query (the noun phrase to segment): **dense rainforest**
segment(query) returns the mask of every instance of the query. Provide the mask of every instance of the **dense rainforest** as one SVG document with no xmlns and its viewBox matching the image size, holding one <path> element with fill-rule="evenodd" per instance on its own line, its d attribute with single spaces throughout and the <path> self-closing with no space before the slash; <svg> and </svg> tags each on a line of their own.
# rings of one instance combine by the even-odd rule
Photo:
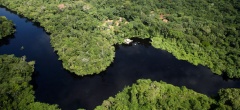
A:
<svg viewBox="0 0 240 110">
<path fill-rule="evenodd" d="M 227 109 L 240 109 L 240 89 L 223 89 L 219 91 L 219 96 L 214 99 L 210 98 L 205 95 L 197 93 L 184 87 L 177 87 L 170 84 L 166 84 L 165 82 L 159 82 L 148 80 L 138 80 L 136 84 L 134 84 L 130 87 L 126 87 L 123 91 L 117 94 L 115 98 L 111 97 L 107 100 L 103 101 L 102 105 L 96 107 L 96 110 L 114 110 L 118 109 L 132 110 L 147 109 L 145 110 L 154 109 L 202 109 L 220 109 L 218 110 Z M 18 58 L 13 55 L 0 55 L 0 91 L 1 96 L 0 101 L 0 106 L 1 110 L 15 109 L 24 110 L 53 110 L 58 109 L 56 105 L 51 105 L 34 101 L 32 86 L 28 83 L 30 82 L 32 73 L 34 69 L 34 61 L 26 62 L 26 57 Z"/>
<path fill-rule="evenodd" d="M 145 80 L 141 79 L 142 80 L 138 80 L 136 84 L 134 84 L 130 87 L 126 87 L 123 91 L 118 93 L 115 97 L 116 98 L 111 97 L 103 102 L 101 106 L 97 106 L 95 110 L 170 110 L 168 109 L 177 110 L 181 109 L 186 110 L 206 110 L 210 109 L 223 110 L 236 110 L 240 109 L 240 90 L 238 89 L 221 89 L 219 92 L 219 96 L 214 99 L 210 98 L 205 95 L 197 93 L 184 87 L 177 87 L 170 84 L 166 84 L 165 82 L 158 82 L 149 80 Z"/>
<path fill-rule="evenodd" d="M 9 8 L 20 14 L 39 22 L 45 28 L 47 32 L 51 33 L 51 43 L 55 50 L 59 54 L 59 59 L 63 61 L 64 68 L 79 75 L 84 75 L 98 73 L 106 69 L 114 59 L 114 49 L 113 45 L 117 43 L 122 43 L 125 38 L 137 37 L 144 38 L 151 38 L 153 46 L 170 52 L 179 59 L 186 60 L 196 65 L 201 64 L 209 67 L 214 72 L 220 75 L 224 73 L 231 78 L 240 78 L 240 53 L 239 49 L 240 39 L 239 41 L 240 17 L 239 13 L 240 5 L 239 0 L 174 0 L 125 0 L 69 0 L 14 0 L 8 1 L 4 0 L 0 0 L 0 4 Z"/>
<path fill-rule="evenodd" d="M 15 32 L 14 26 L 13 22 L 9 20 L 4 16 L 0 16 L 0 39 L 2 39 L 2 38 L 7 36 L 10 35 Z"/>
<path fill-rule="evenodd" d="M 32 74 L 34 70 L 34 66 L 35 62 L 34 61 L 26 62 L 26 57 L 24 57 L 18 58 L 13 55 L 0 55 L 0 109 L 3 110 L 53 110 L 58 109 L 56 105 L 51 105 L 39 102 L 35 102 L 34 99 L 34 92 L 32 87 L 29 83 L 31 79 Z"/>
<path fill-rule="evenodd" d="M 97 110 L 113 110 L 120 109 L 118 110 L 126 109 L 124 110 L 155 109 L 203 109 L 240 109 L 240 89 L 223 89 L 219 91 L 219 96 L 214 99 L 210 98 L 205 95 L 197 93 L 184 87 L 177 87 L 170 84 L 166 84 L 165 82 L 159 82 L 148 80 L 138 80 L 136 84 L 134 84 L 130 87 L 126 87 L 123 91 L 117 94 L 115 98 L 111 97 L 107 100 L 103 101 L 102 105 L 95 108 Z M 32 86 L 28 83 L 30 82 L 32 73 L 34 69 L 34 61 L 26 62 L 26 57 L 18 58 L 13 55 L 0 55 L 0 92 L 1 96 L 0 101 L 0 109 L 3 110 L 13 109 L 26 110 L 58 110 L 57 105 L 51 105 L 34 101 Z"/>
<path fill-rule="evenodd" d="M 35 62 L 34 61 L 26 62 L 26 57 L 24 56 L 20 58 L 18 58 L 13 55 L 0 55 L 0 109 L 3 110 L 58 110 L 57 105 L 50 105 L 45 103 L 37 102 L 34 101 L 35 98 L 34 95 L 33 87 L 29 84 L 32 78 L 32 74 L 34 70 L 34 66 Z M 0 16 L 0 40 L 4 37 L 5 37 L 14 33 L 15 31 L 13 22 L 9 20 L 4 16 Z"/>
<path fill-rule="evenodd" d="M 0 5 L 4 6 L 22 15 L 40 23 L 51 36 L 51 43 L 55 50 L 59 56 L 59 60 L 63 60 L 63 67 L 72 72 L 81 76 L 90 74 L 99 73 L 104 70 L 110 65 L 114 58 L 115 51 L 114 44 L 121 44 L 127 38 L 137 37 L 142 38 L 150 38 L 153 46 L 170 52 L 179 59 L 186 60 L 196 65 L 200 64 L 207 66 L 214 72 L 219 75 L 224 74 L 231 78 L 240 78 L 240 48 L 239 50 L 240 41 L 239 37 L 240 33 L 240 4 L 239 0 L 140 0 L 0 0 Z M 211 98 L 188 89 L 184 87 L 176 87 L 167 83 L 147 80 L 138 80 L 136 84 L 126 88 L 115 96 L 115 98 L 111 97 L 103 102 L 101 106 L 96 107 L 97 110 L 114 109 L 167 109 L 171 108 L 182 109 L 240 109 L 240 89 L 220 89 L 218 97 Z M 32 87 L 29 83 L 34 67 L 34 62 L 25 62 L 26 57 L 17 58 L 12 55 L 0 55 L 0 110 L 11 109 L 49 110 L 58 109 L 56 105 L 51 105 L 39 102 L 35 102 Z M 0 39 L 14 32 L 13 24 L 4 17 L 0 17 Z"/>
</svg>

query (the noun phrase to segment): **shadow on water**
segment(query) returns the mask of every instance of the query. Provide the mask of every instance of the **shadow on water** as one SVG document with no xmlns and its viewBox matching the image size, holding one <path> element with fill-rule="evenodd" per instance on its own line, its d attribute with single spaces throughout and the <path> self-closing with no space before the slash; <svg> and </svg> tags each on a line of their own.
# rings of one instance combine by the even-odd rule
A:
<svg viewBox="0 0 240 110">
<path fill-rule="evenodd" d="M 4 45 L 9 45 L 10 41 L 10 40 L 15 38 L 14 35 L 10 35 L 8 36 L 7 36 L 1 39 L 0 42 L 0 47 Z"/>
<path fill-rule="evenodd" d="M 22 18 L 4 8 L 0 8 L 0 16 L 4 15 L 15 23 L 17 32 L 15 33 L 13 38 L 8 38 L 4 44 L 0 46 L 0 54 L 14 54 L 19 57 L 25 55 L 26 55 L 28 61 L 32 60 L 36 60 L 35 71 L 33 75 L 33 79 L 31 83 L 34 87 L 36 100 L 52 104 L 57 104 L 64 110 L 73 110 L 79 108 L 93 109 L 96 106 L 101 104 L 103 100 L 107 99 L 109 96 L 113 96 L 123 89 L 126 86 L 130 85 L 140 78 L 146 78 L 158 81 L 162 80 L 168 83 L 178 86 L 185 86 L 198 92 L 211 96 L 216 95 L 218 90 L 222 88 L 240 88 L 240 80 L 226 80 L 222 76 L 218 76 L 214 74 L 207 68 L 201 65 L 195 66 L 185 61 L 178 60 L 168 52 L 154 48 L 150 45 L 149 40 L 145 40 L 134 38 L 132 43 L 129 45 L 116 45 L 116 52 L 114 61 L 107 69 L 107 70 L 97 75 L 95 75 L 80 77 L 63 69 L 61 62 L 51 46 L 49 37 L 46 33 L 43 28 L 39 27 L 39 24 L 35 24 L 24 18 Z M 20 50 L 21 46 L 23 46 L 25 50 Z"/>
</svg>

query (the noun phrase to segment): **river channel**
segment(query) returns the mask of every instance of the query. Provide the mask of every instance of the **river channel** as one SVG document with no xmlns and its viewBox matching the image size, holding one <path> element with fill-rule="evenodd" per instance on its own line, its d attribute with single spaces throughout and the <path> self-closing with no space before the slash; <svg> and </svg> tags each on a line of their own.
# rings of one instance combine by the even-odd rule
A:
<svg viewBox="0 0 240 110">
<path fill-rule="evenodd" d="M 44 102 L 52 104 L 58 104 L 61 109 L 66 110 L 74 110 L 78 108 L 92 109 L 98 105 L 104 100 L 111 96 L 113 96 L 123 89 L 125 86 L 129 86 L 139 79 L 143 78 L 158 81 L 162 80 L 163 81 L 178 86 L 184 86 L 197 92 L 212 96 L 216 95 L 218 90 L 222 88 L 240 88 L 240 80 L 236 80 L 226 79 L 213 73 L 206 67 L 199 65 L 200 66 L 195 66 L 188 62 L 176 59 L 174 56 L 166 51 L 153 48 L 148 40 L 134 39 L 133 43 L 129 45 L 115 45 L 116 52 L 114 61 L 106 70 L 99 74 L 95 75 L 80 77 L 73 74 L 63 68 L 62 62 L 58 60 L 58 55 L 53 50 L 50 44 L 49 36 L 44 29 L 37 24 L 32 22 L 26 18 L 20 16 L 4 8 L 0 8 L 0 16 L 4 16 L 13 21 L 16 27 L 16 32 L 11 36 L 0 41 L 0 54 L 13 54 L 19 57 L 26 55 L 27 61 L 36 60 L 32 83 L 34 87 L 36 101 Z"/>
</svg>

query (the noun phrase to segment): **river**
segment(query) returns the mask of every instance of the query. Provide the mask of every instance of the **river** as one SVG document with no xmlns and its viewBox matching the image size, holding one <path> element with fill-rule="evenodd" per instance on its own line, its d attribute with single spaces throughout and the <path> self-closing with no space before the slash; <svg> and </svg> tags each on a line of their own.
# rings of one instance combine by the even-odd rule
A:
<svg viewBox="0 0 240 110">
<path fill-rule="evenodd" d="M 0 8 L 0 16 L 4 16 L 13 21 L 16 27 L 16 31 L 14 35 L 0 41 L 0 54 L 14 54 L 19 57 L 26 55 L 27 61 L 36 60 L 35 71 L 32 77 L 33 77 L 32 83 L 34 88 L 36 101 L 44 102 L 52 104 L 57 104 L 64 110 L 74 110 L 78 108 L 92 109 L 96 106 L 101 104 L 103 100 L 107 99 L 109 96 L 113 96 L 123 89 L 124 87 L 133 84 L 137 79 L 146 78 L 157 81 L 161 80 L 177 86 L 185 86 L 188 88 L 207 95 L 212 96 L 216 95 L 218 90 L 222 88 L 240 88 L 240 81 L 236 80 L 226 79 L 220 76 L 214 74 L 206 67 L 200 65 L 198 66 L 194 66 L 186 61 L 178 60 L 171 54 L 165 51 L 153 48 L 150 44 L 148 40 L 134 39 L 134 42 L 130 45 L 116 45 L 116 56 L 113 63 L 107 69 L 107 70 L 97 75 L 95 75 L 80 77 L 73 74 L 64 69 L 56 54 L 50 44 L 49 36 L 42 27 L 35 23 L 4 8 Z M 24 50 L 20 48 L 24 46 Z"/>
</svg>

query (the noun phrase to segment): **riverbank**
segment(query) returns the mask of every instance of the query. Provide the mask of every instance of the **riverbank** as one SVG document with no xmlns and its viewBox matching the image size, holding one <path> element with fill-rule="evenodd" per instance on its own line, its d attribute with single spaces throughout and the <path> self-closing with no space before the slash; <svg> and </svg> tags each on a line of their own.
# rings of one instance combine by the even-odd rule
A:
<svg viewBox="0 0 240 110">
<path fill-rule="evenodd" d="M 51 43 L 55 51 L 59 54 L 59 59 L 63 61 L 64 68 L 81 76 L 89 74 L 99 73 L 107 68 L 113 61 L 115 54 L 113 45 L 117 43 L 122 43 L 124 39 L 134 37 L 147 38 L 151 38 L 153 46 L 167 51 L 171 53 L 179 59 L 188 61 L 196 65 L 200 64 L 208 67 L 215 73 L 219 75 L 226 73 L 227 76 L 231 78 L 240 78 L 239 66 L 240 67 L 238 55 L 239 55 L 239 39 L 238 35 L 239 25 L 233 23 L 238 23 L 239 13 L 237 10 L 238 6 L 236 1 L 230 2 L 225 1 L 220 2 L 216 1 L 208 2 L 209 1 L 199 2 L 201 1 L 191 2 L 192 0 L 171 2 L 166 1 L 159 3 L 153 0 L 149 2 L 138 1 L 126 2 L 107 2 L 99 3 L 94 0 L 88 2 L 78 1 L 71 2 L 67 1 L 62 2 L 52 1 L 53 2 L 37 1 L 32 0 L 27 2 L 23 1 L 15 2 L 17 1 L 1 1 L 1 4 L 18 13 L 35 21 L 40 22 L 40 25 L 44 27 L 47 32 L 51 33 Z M 143 7 L 144 11 L 142 11 L 137 7 Z M 154 5 L 150 3 L 156 3 Z"/>
<path fill-rule="evenodd" d="M 0 16 L 0 31 L 1 29 L 0 34 L 0 40 L 5 37 L 6 37 L 14 33 L 15 31 L 13 22 L 9 20 L 4 16 Z"/>
</svg>

